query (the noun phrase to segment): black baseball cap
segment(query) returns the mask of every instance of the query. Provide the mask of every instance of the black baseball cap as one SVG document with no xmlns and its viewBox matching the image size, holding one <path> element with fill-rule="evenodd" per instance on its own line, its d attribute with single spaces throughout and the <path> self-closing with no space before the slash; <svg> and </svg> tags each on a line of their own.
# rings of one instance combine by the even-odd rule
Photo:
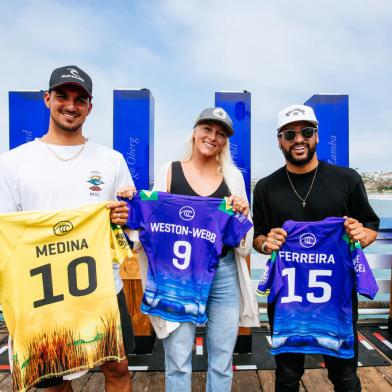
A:
<svg viewBox="0 0 392 392">
<path fill-rule="evenodd" d="M 233 135 L 234 133 L 233 125 L 232 121 L 230 117 L 224 109 L 220 107 L 215 107 L 211 108 L 207 108 L 202 111 L 198 117 L 195 123 L 194 128 L 201 122 L 206 121 L 214 121 L 219 123 L 224 126 L 226 132 L 229 137 Z"/>
<path fill-rule="evenodd" d="M 77 85 L 84 89 L 90 98 L 92 98 L 92 81 L 89 75 L 82 70 L 78 67 L 74 65 L 64 66 L 56 69 L 52 72 L 49 83 L 49 92 L 57 87 L 67 84 L 72 84 Z"/>
</svg>

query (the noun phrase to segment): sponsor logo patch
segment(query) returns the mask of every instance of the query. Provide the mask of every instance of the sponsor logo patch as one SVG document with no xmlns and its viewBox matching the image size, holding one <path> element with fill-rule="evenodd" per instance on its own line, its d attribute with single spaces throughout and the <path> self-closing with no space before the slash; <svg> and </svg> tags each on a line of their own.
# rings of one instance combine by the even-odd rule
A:
<svg viewBox="0 0 392 392">
<path fill-rule="evenodd" d="M 68 234 L 73 228 L 73 224 L 69 221 L 61 221 L 54 225 L 53 227 L 53 231 L 56 236 L 62 236 Z"/>
<path fill-rule="evenodd" d="M 92 191 L 91 195 L 93 196 L 97 196 L 99 194 L 98 193 L 103 189 L 99 186 L 105 183 L 102 180 L 102 176 L 100 172 L 96 171 L 92 171 L 90 175 L 90 178 L 86 181 L 92 185 L 93 186 L 89 187 L 90 191 Z"/>
<path fill-rule="evenodd" d="M 227 116 L 224 110 L 220 108 L 215 108 L 217 109 L 214 109 L 212 113 L 215 117 L 220 119 L 225 120 Z"/>
<path fill-rule="evenodd" d="M 193 208 L 189 206 L 184 206 L 179 210 L 179 214 L 180 218 L 186 221 L 188 221 L 192 220 L 195 216 L 195 212 Z"/>
<path fill-rule="evenodd" d="M 309 248 L 313 247 L 316 243 L 316 237 L 311 233 L 306 233 L 302 234 L 299 240 L 301 246 L 305 248 Z"/>
</svg>

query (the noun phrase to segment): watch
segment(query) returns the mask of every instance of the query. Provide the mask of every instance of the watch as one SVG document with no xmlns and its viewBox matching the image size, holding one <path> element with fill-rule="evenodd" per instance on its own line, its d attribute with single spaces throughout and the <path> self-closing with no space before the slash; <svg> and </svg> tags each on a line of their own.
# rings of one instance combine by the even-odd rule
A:
<svg viewBox="0 0 392 392">
<path fill-rule="evenodd" d="M 267 254 L 266 249 L 267 241 L 264 241 L 261 246 L 261 251 L 262 253 Z"/>
</svg>

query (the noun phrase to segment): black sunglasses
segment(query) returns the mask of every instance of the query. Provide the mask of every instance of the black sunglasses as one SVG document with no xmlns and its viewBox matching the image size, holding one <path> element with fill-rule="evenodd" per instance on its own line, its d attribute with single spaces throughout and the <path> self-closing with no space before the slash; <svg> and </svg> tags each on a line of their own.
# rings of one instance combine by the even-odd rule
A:
<svg viewBox="0 0 392 392">
<path fill-rule="evenodd" d="M 298 131 L 298 132 L 293 129 L 288 129 L 278 133 L 278 137 L 282 137 L 282 134 L 286 141 L 293 141 L 296 137 L 297 133 L 301 133 L 302 137 L 308 139 L 306 138 L 310 138 L 317 132 L 317 128 L 311 127 L 305 127 Z"/>
</svg>

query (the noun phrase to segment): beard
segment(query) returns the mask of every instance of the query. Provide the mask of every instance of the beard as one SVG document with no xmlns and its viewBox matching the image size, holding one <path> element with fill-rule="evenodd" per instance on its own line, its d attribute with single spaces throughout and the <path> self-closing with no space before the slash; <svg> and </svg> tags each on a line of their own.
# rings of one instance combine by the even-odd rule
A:
<svg viewBox="0 0 392 392">
<path fill-rule="evenodd" d="M 71 133 L 76 131 L 80 129 L 81 125 L 82 124 L 79 124 L 71 126 L 63 123 L 59 121 L 51 115 L 51 119 L 55 124 L 57 127 L 64 131 Z"/>
<path fill-rule="evenodd" d="M 315 144 L 312 148 L 307 144 L 304 145 L 308 147 L 308 152 L 305 158 L 295 158 L 292 154 L 292 150 L 295 145 L 291 147 L 287 150 L 282 148 L 282 151 L 286 160 L 290 163 L 296 166 L 300 167 L 304 166 L 311 161 L 315 154 L 316 150 L 316 146 Z"/>
</svg>

